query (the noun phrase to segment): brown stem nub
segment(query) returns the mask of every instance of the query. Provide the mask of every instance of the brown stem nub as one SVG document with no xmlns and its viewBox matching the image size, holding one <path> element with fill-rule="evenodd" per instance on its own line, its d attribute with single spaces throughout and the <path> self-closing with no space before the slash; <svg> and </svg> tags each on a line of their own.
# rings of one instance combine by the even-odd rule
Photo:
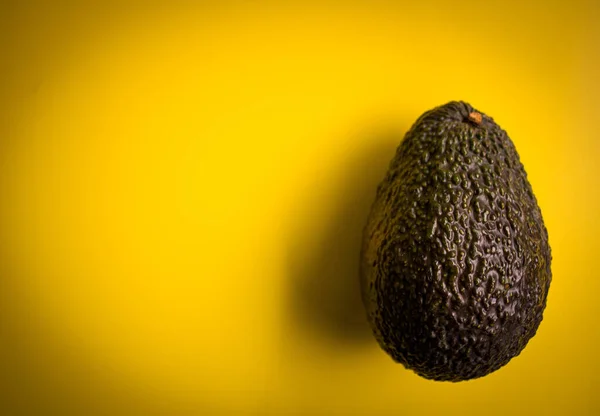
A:
<svg viewBox="0 0 600 416">
<path fill-rule="evenodd" d="M 470 113 L 468 117 L 470 121 L 474 122 L 475 124 L 480 125 L 482 121 L 482 117 L 481 113 L 473 111 L 473 112 Z"/>
</svg>

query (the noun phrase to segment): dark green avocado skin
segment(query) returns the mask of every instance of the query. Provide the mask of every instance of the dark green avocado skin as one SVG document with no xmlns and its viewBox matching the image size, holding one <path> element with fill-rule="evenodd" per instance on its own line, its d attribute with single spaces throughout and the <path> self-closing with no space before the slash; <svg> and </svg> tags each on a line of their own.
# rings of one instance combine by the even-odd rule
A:
<svg viewBox="0 0 600 416">
<path fill-rule="evenodd" d="M 508 135 L 489 117 L 483 114 L 480 124 L 469 119 L 469 114 L 477 111 L 465 102 L 451 102 L 423 114 L 407 133 L 397 150 L 384 179 L 379 186 L 364 233 L 361 257 L 361 290 L 369 321 L 378 343 L 394 360 L 427 379 L 456 382 L 484 376 L 500 368 L 521 352 L 536 332 L 542 320 L 551 278 L 551 253 L 541 212 L 516 149 Z"/>
</svg>

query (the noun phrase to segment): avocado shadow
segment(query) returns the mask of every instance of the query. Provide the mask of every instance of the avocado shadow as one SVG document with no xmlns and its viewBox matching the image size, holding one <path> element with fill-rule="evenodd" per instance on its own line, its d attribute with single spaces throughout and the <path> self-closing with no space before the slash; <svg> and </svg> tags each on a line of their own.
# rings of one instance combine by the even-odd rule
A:
<svg viewBox="0 0 600 416">
<path fill-rule="evenodd" d="M 288 264 L 291 281 L 288 286 L 290 291 L 288 303 L 291 307 L 290 316 L 292 324 L 299 327 L 321 342 L 341 343 L 348 346 L 375 345 L 375 341 L 368 323 L 360 292 L 359 273 L 360 255 L 363 231 L 379 184 L 383 179 L 398 146 L 407 130 L 394 129 L 383 134 L 367 136 L 365 149 L 345 163 L 340 174 L 335 177 L 332 185 L 325 183 L 327 197 L 333 198 L 336 202 L 332 211 L 327 213 L 328 220 L 324 225 L 299 230 L 297 239 L 293 240 L 289 252 Z M 325 182 L 329 178 L 320 178 Z"/>
</svg>

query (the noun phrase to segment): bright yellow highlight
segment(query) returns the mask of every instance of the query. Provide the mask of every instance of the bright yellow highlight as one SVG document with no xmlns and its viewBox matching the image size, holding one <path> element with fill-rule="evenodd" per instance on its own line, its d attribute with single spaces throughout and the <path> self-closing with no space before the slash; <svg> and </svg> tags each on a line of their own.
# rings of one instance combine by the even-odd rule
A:
<svg viewBox="0 0 600 416">
<path fill-rule="evenodd" d="M 515 2 L 413 2 L 282 2 L 240 1 L 191 6 L 73 6 L 6 9 L 6 74 L 3 78 L 0 154 L 0 321 L 2 325 L 0 414 L 121 415 L 290 414 L 331 415 L 454 414 L 467 415 L 592 414 L 600 412 L 600 380 L 597 253 L 600 248 L 598 210 L 599 147 L 597 133 L 600 57 L 597 6 L 580 1 L 546 3 L 538 8 Z M 544 323 L 523 353 L 500 371 L 482 379 L 458 384 L 428 382 L 396 365 L 373 343 L 355 292 L 361 229 L 377 186 L 403 134 L 423 111 L 458 98 L 493 116 L 515 141 L 544 215 L 553 251 L 553 282 Z"/>
</svg>

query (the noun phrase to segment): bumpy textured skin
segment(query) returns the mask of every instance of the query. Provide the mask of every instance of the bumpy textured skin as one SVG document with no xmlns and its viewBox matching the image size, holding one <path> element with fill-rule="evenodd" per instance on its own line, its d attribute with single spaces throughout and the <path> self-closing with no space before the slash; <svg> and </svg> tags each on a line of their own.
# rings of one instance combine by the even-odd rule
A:
<svg viewBox="0 0 600 416">
<path fill-rule="evenodd" d="M 520 353 L 536 332 L 541 321 L 551 280 L 551 255 L 546 227 L 525 171 L 513 143 L 503 130 L 484 114 L 480 124 L 469 120 L 469 114 L 475 110 L 465 102 L 451 102 L 423 114 L 411 128 L 398 148 L 385 178 L 379 187 L 364 234 L 361 262 L 361 284 L 363 299 L 374 334 L 380 345 L 393 359 L 426 378 L 435 380 L 460 381 L 481 377 L 499 369 Z"/>
</svg>

